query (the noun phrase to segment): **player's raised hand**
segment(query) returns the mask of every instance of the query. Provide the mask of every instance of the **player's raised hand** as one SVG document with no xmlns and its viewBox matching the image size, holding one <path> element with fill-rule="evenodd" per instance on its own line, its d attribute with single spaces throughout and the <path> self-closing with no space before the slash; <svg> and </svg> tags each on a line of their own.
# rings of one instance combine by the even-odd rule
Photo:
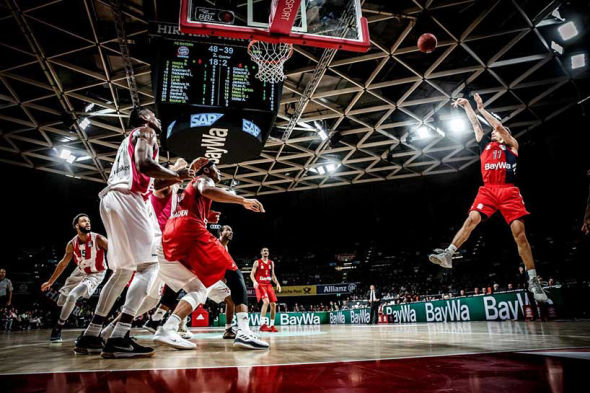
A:
<svg viewBox="0 0 590 393">
<path fill-rule="evenodd" d="M 210 212 L 207 218 L 208 223 L 213 224 L 217 224 L 219 221 L 221 213 L 216 211 L 210 211 Z"/>
<path fill-rule="evenodd" d="M 483 109 L 484 107 L 483 101 L 481 97 L 478 93 L 475 93 L 474 98 L 475 102 L 476 102 L 478 110 L 479 109 Z"/>
<path fill-rule="evenodd" d="M 187 167 L 188 165 L 187 161 L 182 158 L 179 158 L 175 163 L 173 166 L 173 170 L 179 170 L 179 169 Z"/>
<path fill-rule="evenodd" d="M 188 180 L 194 178 L 195 174 L 195 171 L 192 169 L 185 167 L 184 168 L 180 168 L 177 172 L 178 176 L 183 180 Z"/>
<path fill-rule="evenodd" d="M 44 282 L 41 286 L 41 291 L 44 292 L 50 289 L 51 287 L 51 283 L 47 282 Z"/>
<path fill-rule="evenodd" d="M 249 210 L 262 213 L 265 212 L 263 206 L 258 200 L 254 199 L 244 199 L 243 204 L 244 207 Z"/>
<path fill-rule="evenodd" d="M 453 108 L 458 108 L 456 107 L 460 106 L 464 108 L 469 105 L 469 101 L 467 99 L 463 98 L 458 98 L 451 104 Z"/>
</svg>

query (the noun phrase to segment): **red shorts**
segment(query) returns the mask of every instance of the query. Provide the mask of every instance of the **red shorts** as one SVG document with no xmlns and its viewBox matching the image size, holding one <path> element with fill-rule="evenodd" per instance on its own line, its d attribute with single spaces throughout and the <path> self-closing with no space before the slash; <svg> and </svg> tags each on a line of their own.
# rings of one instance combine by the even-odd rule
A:
<svg viewBox="0 0 590 393">
<path fill-rule="evenodd" d="M 218 281 L 224 278 L 226 270 L 237 270 L 237 266 L 225 247 L 202 224 L 190 219 L 177 218 L 168 222 L 164 231 L 162 238 L 163 249 L 165 257 L 168 261 L 179 261 L 199 278 L 199 279 L 206 287 L 210 287 Z"/>
<path fill-rule="evenodd" d="M 261 301 L 261 299 L 267 298 L 271 303 L 275 303 L 277 302 L 277 298 L 273 287 L 271 284 L 260 284 L 259 283 L 258 288 L 255 288 L 256 298 L 257 296 L 257 301 Z"/>
<path fill-rule="evenodd" d="M 477 195 L 469 211 L 477 211 L 488 217 L 492 216 L 498 209 L 508 224 L 511 224 L 513 221 L 530 214 L 526 209 L 519 188 L 512 185 L 485 185 L 480 187 Z"/>
</svg>

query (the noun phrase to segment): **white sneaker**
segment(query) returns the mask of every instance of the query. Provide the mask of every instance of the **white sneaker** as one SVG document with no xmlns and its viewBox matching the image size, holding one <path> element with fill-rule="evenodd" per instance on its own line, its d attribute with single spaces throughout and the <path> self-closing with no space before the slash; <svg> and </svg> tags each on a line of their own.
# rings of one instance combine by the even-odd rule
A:
<svg viewBox="0 0 590 393">
<path fill-rule="evenodd" d="M 528 280 L 528 290 L 533 293 L 534 297 L 534 298 L 537 302 L 544 303 L 548 301 L 548 298 L 542 287 L 538 278 L 539 277 L 534 277 Z"/>
<path fill-rule="evenodd" d="M 105 341 L 109 339 L 111 336 L 115 326 L 113 324 L 109 324 L 101 330 L 100 337 L 102 337 Z"/>
<path fill-rule="evenodd" d="M 233 346 L 235 346 L 247 349 L 251 349 L 260 350 L 269 348 L 269 343 L 261 340 L 250 331 L 245 331 L 238 328 L 234 342 Z"/>
<path fill-rule="evenodd" d="M 442 267 L 448 269 L 452 268 L 452 253 L 447 250 L 442 250 L 444 251 L 433 254 L 429 254 L 429 261 Z M 438 251 L 440 250 L 436 250 L 434 251 Z"/>
<path fill-rule="evenodd" d="M 163 325 L 157 329 L 152 341 L 162 344 L 178 349 L 185 350 L 196 349 L 197 345 L 183 338 L 178 334 L 178 332 L 167 329 L 166 330 Z"/>
<path fill-rule="evenodd" d="M 178 332 L 180 336 L 184 339 L 189 340 L 193 338 L 193 335 L 189 329 L 185 326 L 180 325 Z"/>
</svg>

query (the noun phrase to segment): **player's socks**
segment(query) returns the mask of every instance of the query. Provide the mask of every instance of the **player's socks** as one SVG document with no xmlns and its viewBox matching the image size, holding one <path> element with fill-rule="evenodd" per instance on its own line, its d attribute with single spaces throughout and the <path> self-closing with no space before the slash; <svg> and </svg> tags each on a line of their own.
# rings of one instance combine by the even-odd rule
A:
<svg viewBox="0 0 590 393">
<path fill-rule="evenodd" d="M 529 279 L 531 279 L 535 277 L 537 277 L 536 270 L 537 269 L 531 269 L 527 270 L 527 273 L 529 277 Z"/>
<path fill-rule="evenodd" d="M 111 322 L 101 331 L 100 336 L 105 340 L 111 337 L 114 329 L 115 327 L 115 323 Z"/>
<path fill-rule="evenodd" d="M 183 318 L 179 326 L 178 332 L 183 339 L 189 340 L 193 338 L 193 336 L 187 326 L 187 317 Z"/>
<path fill-rule="evenodd" d="M 225 327 L 226 330 L 232 327 L 232 325 L 230 322 L 229 324 L 227 323 L 226 322 Z"/>
<path fill-rule="evenodd" d="M 97 337 L 99 336 L 102 329 L 102 324 L 100 324 L 90 323 L 86 329 L 83 335 L 86 336 L 92 336 Z"/>
<path fill-rule="evenodd" d="M 274 326 L 275 322 L 274 319 L 271 318 L 270 321 L 269 326 L 272 326 L 270 327 Z"/>
<path fill-rule="evenodd" d="M 448 251 L 452 254 L 453 254 L 457 251 L 457 247 L 453 244 L 452 244 L 447 247 L 447 251 Z"/>
<path fill-rule="evenodd" d="M 237 312 L 236 315 L 238 325 L 238 329 L 245 331 L 250 331 L 248 313 L 246 312 Z"/>
<path fill-rule="evenodd" d="M 151 320 L 155 321 L 159 321 L 163 319 L 167 311 L 160 307 L 158 307 L 156 311 L 152 314 L 151 319 Z"/>
<path fill-rule="evenodd" d="M 172 331 L 177 332 L 182 319 L 175 314 L 171 314 L 165 323 L 162 327 L 167 330 L 171 330 Z"/>
<path fill-rule="evenodd" d="M 131 328 L 131 323 L 127 323 L 117 322 L 117 323 L 114 328 L 110 337 L 110 339 L 115 338 L 120 338 L 125 337 L 130 330 Z"/>
</svg>

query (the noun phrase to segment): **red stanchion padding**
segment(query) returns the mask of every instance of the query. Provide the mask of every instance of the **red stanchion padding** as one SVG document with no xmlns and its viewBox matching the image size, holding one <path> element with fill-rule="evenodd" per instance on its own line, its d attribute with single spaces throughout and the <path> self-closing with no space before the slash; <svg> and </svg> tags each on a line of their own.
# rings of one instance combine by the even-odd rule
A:
<svg viewBox="0 0 590 393">
<path fill-rule="evenodd" d="M 191 316 L 191 327 L 208 327 L 209 325 L 209 313 L 205 310 L 203 308 L 200 304 L 199 307 L 193 311 L 192 315 Z"/>
<path fill-rule="evenodd" d="M 534 315 L 532 307 L 529 305 L 525 305 L 524 308 L 524 313 L 525 321 L 533 321 L 534 319 Z"/>
</svg>

